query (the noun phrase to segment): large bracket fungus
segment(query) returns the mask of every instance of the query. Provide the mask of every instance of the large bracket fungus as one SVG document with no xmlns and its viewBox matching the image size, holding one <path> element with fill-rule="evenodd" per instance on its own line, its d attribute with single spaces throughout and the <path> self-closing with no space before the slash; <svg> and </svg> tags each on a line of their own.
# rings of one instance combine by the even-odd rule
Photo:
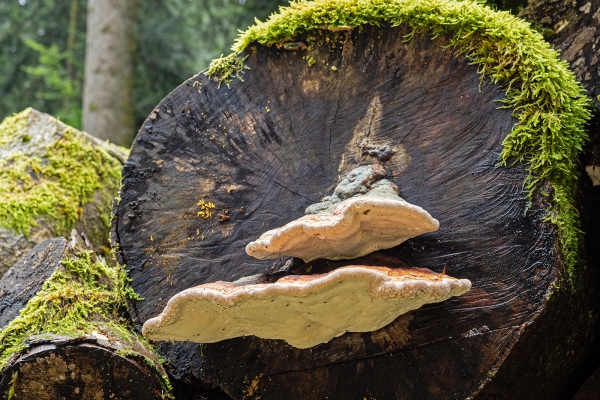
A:
<svg viewBox="0 0 600 400">
<path fill-rule="evenodd" d="M 170 299 L 165 309 L 158 317 L 150 319 L 143 325 L 143 333 L 152 340 L 189 341 L 201 343 L 210 343 L 239 336 L 252 335 L 267 339 L 283 339 L 296 348 L 308 348 L 327 341 L 346 332 L 362 332 L 373 331 L 387 325 L 400 315 L 429 303 L 441 302 L 453 296 L 458 296 L 471 289 L 471 281 L 464 279 L 458 279 L 420 269 L 391 269 L 386 267 L 348 266 L 339 268 L 327 274 L 286 276 L 274 283 L 240 286 L 226 282 L 209 283 L 185 290 Z"/>
<path fill-rule="evenodd" d="M 423 209 L 407 202 L 398 196 L 398 187 L 385 178 L 385 170 L 379 165 L 375 164 L 354 169 L 344 177 L 331 196 L 324 197 L 322 201 L 307 208 L 306 215 L 283 226 L 266 232 L 257 240 L 247 244 L 246 251 L 249 255 L 261 259 L 268 259 L 291 256 L 308 261 L 319 258 L 325 258 L 335 260 L 357 258 L 381 249 L 386 249 L 396 246 L 413 237 L 437 230 L 440 223 Z"/>
<path fill-rule="evenodd" d="M 307 348 L 326 342 L 346 332 L 367 332 L 382 328 L 404 313 L 419 308 L 424 304 L 438 302 L 463 294 L 471 288 L 471 281 L 464 279 L 460 280 L 426 270 L 394 269 L 383 267 L 354 265 L 339 268 L 324 274 L 286 276 L 273 283 L 245 284 L 253 280 L 243 280 L 233 283 L 219 281 L 187 289 L 171 298 L 160 316 L 147 320 L 143 328 L 144 334 L 153 340 L 186 341 L 209 343 L 240 336 L 253 335 L 267 339 L 283 339 L 296 348 Z M 332 195 L 306 209 L 306 215 L 280 228 L 266 232 L 257 240 L 247 245 L 246 250 L 249 255 L 262 259 L 292 256 L 309 261 L 319 258 L 335 260 L 357 258 L 381 249 L 390 248 L 420 234 L 437 230 L 439 223 L 420 207 L 410 204 L 399 197 L 397 186 L 385 178 L 386 173 L 383 167 L 376 164 L 355 168 L 343 177 Z"/>
</svg>

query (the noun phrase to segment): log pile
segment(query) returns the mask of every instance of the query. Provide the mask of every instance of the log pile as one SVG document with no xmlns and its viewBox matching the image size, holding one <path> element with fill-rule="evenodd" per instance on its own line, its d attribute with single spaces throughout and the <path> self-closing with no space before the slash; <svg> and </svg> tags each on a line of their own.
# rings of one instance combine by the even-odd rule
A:
<svg viewBox="0 0 600 400">
<path fill-rule="evenodd" d="M 0 358 L 0 398 L 5 399 L 19 399 L 34 398 L 43 399 L 78 398 L 171 399 L 171 387 L 159 357 L 145 341 L 137 336 L 124 314 L 128 300 L 135 297 L 121 268 L 108 266 L 101 257 L 94 254 L 86 237 L 73 231 L 68 242 L 63 238 L 49 239 L 39 244 L 9 270 L 0 281 L 2 304 L 0 311 L 0 340 L 2 344 Z"/>
<path fill-rule="evenodd" d="M 118 265 L 106 265 L 84 235 L 46 240 L 23 258 L 1 279 L 0 337 L 2 342 L 0 389 L 3 398 L 58 398 L 80 395 L 86 397 L 209 399 L 457 399 L 567 398 L 577 383 L 577 374 L 593 352 L 599 319 L 598 265 L 592 251 L 600 220 L 599 207 L 590 201 L 597 189 L 586 176 L 576 192 L 579 151 L 586 136 L 582 127 L 589 117 L 583 91 L 541 38 L 520 21 L 469 1 L 396 3 L 361 0 L 356 8 L 341 7 L 335 0 L 323 0 L 285 8 L 269 22 L 249 29 L 235 45 L 236 54 L 214 61 L 209 70 L 192 77 L 163 100 L 143 123 L 122 171 L 122 188 L 113 209 L 111 239 Z M 274 285 L 316 282 L 358 268 L 410 280 L 419 277 L 432 282 L 462 282 L 461 295 L 411 309 L 379 329 L 323 335 L 323 341 L 274 334 L 286 329 L 254 327 L 255 337 L 241 329 L 219 341 L 219 323 L 236 323 L 213 317 L 209 343 L 195 343 L 191 319 L 200 299 L 211 308 L 211 297 L 227 311 L 239 305 L 222 300 L 231 293 L 249 296 L 262 290 L 276 295 L 252 303 L 254 317 L 275 312 L 282 325 L 293 320 L 285 316 L 288 290 L 269 290 Z M 365 179 L 366 189 L 347 194 L 348 183 L 363 170 L 375 171 L 393 199 L 427 211 L 429 228 L 386 247 L 369 249 L 374 223 L 359 246 L 314 242 L 315 229 L 291 235 L 325 209 L 325 220 L 365 219 L 377 202 L 359 198 L 375 191 L 375 180 Z M 48 319 L 32 323 L 41 304 L 57 296 L 66 313 L 81 299 L 83 313 L 65 326 Z M 585 47 L 575 48 L 583 29 L 566 45 L 563 53 L 584 59 L 579 75 L 590 92 L 595 81 L 584 74 L 594 65 Z M 165 337 L 191 340 L 147 343 L 139 334 L 168 326 L 174 314 L 185 332 L 166 331 Z M 300 253 L 286 253 L 285 243 L 271 251 L 268 246 L 305 236 Z M 594 2 L 583 6 L 578 24 L 592 23 Z M 543 85 L 527 78 L 547 71 L 554 73 Z M 317 321 L 309 306 L 294 320 Z M 107 306 L 93 308 L 99 294 L 108 298 Z M 311 258 L 309 242 L 326 253 Z M 299 303 L 317 292 L 303 289 Z M 337 208 L 349 198 L 353 208 Z M 584 241 L 579 234 L 580 225 L 589 234 Z M 271 313 L 268 324 L 279 324 Z M 178 313 L 167 311 L 183 303 Z"/>
</svg>

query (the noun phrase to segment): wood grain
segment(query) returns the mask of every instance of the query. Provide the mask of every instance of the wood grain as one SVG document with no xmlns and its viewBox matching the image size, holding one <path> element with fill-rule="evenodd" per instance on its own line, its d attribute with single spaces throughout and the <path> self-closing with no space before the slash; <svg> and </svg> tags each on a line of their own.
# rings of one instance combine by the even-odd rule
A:
<svg viewBox="0 0 600 400">
<path fill-rule="evenodd" d="M 244 82 L 234 81 L 228 90 L 200 74 L 190 79 L 165 98 L 141 128 L 123 172 L 123 188 L 113 227 L 113 239 L 119 244 L 121 261 L 127 265 L 136 290 L 145 300 L 136 303 L 138 323 L 159 314 L 170 297 L 188 287 L 219 280 L 231 281 L 270 270 L 275 261 L 260 261 L 245 255 L 244 246 L 264 232 L 300 217 L 307 206 L 330 194 L 342 175 L 356 166 L 380 162 L 377 158 L 362 154 L 359 144 L 365 139 L 373 145 L 391 145 L 397 153 L 383 165 L 405 200 L 420 206 L 440 221 L 440 229 L 381 253 L 415 266 L 472 280 L 473 289 L 462 297 L 423 307 L 377 332 L 349 333 L 314 348 L 299 351 L 283 342 L 246 337 L 203 346 L 188 343 L 160 344 L 161 351 L 169 360 L 174 377 L 216 385 L 232 398 L 373 399 L 465 398 L 478 392 L 500 367 L 525 328 L 543 310 L 555 279 L 559 262 L 555 231 L 543 218 L 547 205 L 537 198 L 528 211 L 522 186 L 526 173 L 523 164 L 496 167 L 503 140 L 515 123 L 509 110 L 497 109 L 504 94 L 495 86 L 480 78 L 475 67 L 443 47 L 447 40 L 417 37 L 406 43 L 407 27 L 365 27 L 348 32 L 315 31 L 298 38 L 310 46 L 308 52 L 250 46 Z M 215 203 L 217 212 L 227 209 L 231 218 L 225 222 L 198 217 L 196 204 L 202 199 Z M 310 68 L 305 58 L 308 53 L 318 61 Z"/>
</svg>

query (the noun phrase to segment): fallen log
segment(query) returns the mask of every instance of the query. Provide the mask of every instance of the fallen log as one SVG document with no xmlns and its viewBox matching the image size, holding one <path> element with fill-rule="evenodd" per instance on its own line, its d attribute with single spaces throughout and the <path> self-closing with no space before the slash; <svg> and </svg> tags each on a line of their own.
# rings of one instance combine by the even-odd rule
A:
<svg viewBox="0 0 600 400">
<path fill-rule="evenodd" d="M 88 232 L 90 240 L 98 251 L 108 257 L 110 247 L 108 236 L 111 204 L 118 190 L 121 169 L 128 153 L 123 149 L 102 141 L 68 126 L 51 116 L 30 108 L 4 120 L 0 125 L 0 276 L 38 243 L 57 236 L 68 236 L 72 228 Z"/>
<path fill-rule="evenodd" d="M 190 287 L 220 281 L 238 283 L 267 282 L 296 271 L 308 275 L 316 265 L 291 259 L 258 260 L 247 255 L 244 247 L 266 232 L 300 218 L 306 208 L 329 196 L 347 173 L 358 166 L 381 164 L 405 200 L 422 207 L 440 222 L 439 230 L 350 262 L 396 268 L 408 265 L 471 280 L 473 288 L 466 294 L 401 315 L 387 327 L 371 332 L 349 332 L 312 348 L 298 349 L 282 341 L 247 336 L 206 344 L 164 342 L 158 346 L 175 378 L 192 384 L 216 386 L 232 398 L 342 398 L 454 399 L 459 398 L 559 398 L 574 368 L 588 352 L 591 305 L 587 290 L 577 291 L 580 280 L 577 210 L 573 207 L 578 150 L 585 137 L 582 126 L 587 118 L 582 89 L 540 37 L 519 20 L 467 1 L 391 3 L 364 1 L 347 8 L 349 2 L 323 1 L 295 5 L 243 34 L 232 56 L 215 61 L 208 73 L 191 78 L 161 102 L 142 126 L 123 171 L 123 186 L 113 222 L 112 237 L 121 262 L 128 267 L 134 289 L 145 299 L 134 303 L 139 325 L 160 314 L 170 298 Z M 549 68 L 554 74 L 545 88 L 528 79 L 530 65 L 539 72 Z M 559 102 L 565 111 L 551 127 L 534 116 L 547 115 Z M 319 261 L 324 270 L 337 269 L 349 261 Z M 479 30 L 481 20 L 490 22 L 490 31 Z M 512 109 L 499 109 L 499 100 Z"/>
<path fill-rule="evenodd" d="M 68 243 L 64 238 L 49 239 L 39 244 L 8 271 L 0 281 L 0 399 L 116 398 L 125 399 L 172 399 L 171 387 L 160 358 L 145 341 L 138 336 L 126 316 L 127 300 L 133 296 L 123 271 L 118 267 L 109 267 L 101 257 L 94 254 L 86 237 L 73 232 Z"/>
</svg>

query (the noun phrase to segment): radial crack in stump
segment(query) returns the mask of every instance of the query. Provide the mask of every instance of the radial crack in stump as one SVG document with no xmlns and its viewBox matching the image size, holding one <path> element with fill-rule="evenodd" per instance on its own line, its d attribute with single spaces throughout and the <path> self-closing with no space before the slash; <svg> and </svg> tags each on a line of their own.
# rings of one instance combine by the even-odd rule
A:
<svg viewBox="0 0 600 400">
<path fill-rule="evenodd" d="M 283 226 L 266 232 L 257 240 L 246 245 L 246 253 L 258 259 L 269 259 L 290 256 L 309 261 L 319 258 L 335 260 L 357 258 L 378 250 L 392 248 L 409 239 L 425 233 L 436 231 L 440 223 L 423 209 L 407 202 L 398 196 L 398 187 L 385 178 L 385 171 L 379 164 L 356 168 L 346 175 L 334 191 L 334 195 L 325 197 L 322 201 L 307 208 L 306 215 Z"/>
<path fill-rule="evenodd" d="M 158 317 L 150 319 L 143 326 L 143 334 L 152 340 L 191 341 L 199 343 L 211 343 L 240 336 L 253 335 L 267 339 L 283 339 L 296 348 L 308 348 L 328 341 L 347 332 L 362 332 L 373 331 L 389 324 L 400 315 L 419 308 L 424 304 L 440 302 L 468 291 L 472 283 L 466 279 L 458 279 L 426 270 L 402 269 L 366 266 L 346 266 L 326 274 L 314 275 L 294 275 L 281 278 L 276 283 L 239 286 L 221 281 L 202 285 L 188 289 L 172 297 L 164 310 Z"/>
</svg>

